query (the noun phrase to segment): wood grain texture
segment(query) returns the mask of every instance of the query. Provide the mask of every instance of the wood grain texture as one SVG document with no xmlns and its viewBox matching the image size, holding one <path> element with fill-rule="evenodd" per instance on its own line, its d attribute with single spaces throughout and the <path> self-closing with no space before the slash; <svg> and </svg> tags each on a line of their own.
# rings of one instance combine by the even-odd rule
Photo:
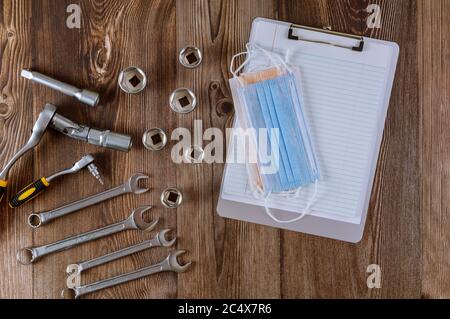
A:
<svg viewBox="0 0 450 319">
<path fill-rule="evenodd" d="M 382 148 L 363 240 L 358 245 L 353 245 L 291 233 L 286 233 L 283 238 L 285 253 L 283 257 L 284 272 L 283 291 L 285 296 L 299 298 L 307 297 L 348 298 L 373 297 L 394 298 L 420 297 L 420 219 L 419 192 L 420 182 L 418 148 L 419 113 L 417 95 L 417 69 L 416 56 L 417 42 L 415 29 L 398 28 L 394 21 L 401 19 L 414 22 L 417 18 L 414 1 L 397 1 L 395 8 L 389 8 L 390 1 L 379 1 L 383 15 L 382 28 L 372 35 L 367 28 L 365 20 L 368 14 L 364 12 L 369 2 L 355 1 L 307 1 L 300 3 L 285 1 L 282 19 L 296 23 L 320 26 L 340 26 L 339 30 L 397 42 L 402 49 L 397 74 L 407 75 L 408 80 L 401 80 L 401 76 L 397 76 L 391 100 Z M 382 270 L 382 288 L 377 290 L 368 289 L 365 280 L 367 267 L 372 264 L 380 265 Z M 313 22 L 305 11 L 317 12 L 319 18 Z"/>
<path fill-rule="evenodd" d="M 421 115 L 421 141 L 422 201 L 422 247 L 423 251 L 422 260 L 422 294 L 424 298 L 450 298 L 450 281 L 448 277 L 450 273 L 450 260 L 449 256 L 450 246 L 449 190 L 450 174 L 448 166 L 450 158 L 450 153 L 447 143 L 450 132 L 448 127 L 450 100 L 450 33 L 450 16 L 449 1 L 443 0 L 439 1 L 420 1 L 418 10 L 419 16 L 418 30 L 419 36 L 419 84 Z"/>
<path fill-rule="evenodd" d="M 21 67 L 31 62 L 31 26 L 27 24 L 32 14 L 31 2 L 15 2 L 11 1 L 3 4 L 0 10 L 0 61 L 1 65 L 0 82 L 0 160 L 3 166 L 28 139 L 27 133 L 32 129 L 34 114 L 32 107 L 32 95 L 26 82 L 19 75 Z M 15 251 L 26 245 L 32 238 L 31 232 L 22 225 L 27 212 L 24 208 L 14 211 L 2 208 L 0 226 L 0 267 L 2 275 L 0 294 L 0 298 L 31 298 L 33 286 L 33 272 L 32 268 L 20 269 L 15 260 Z M 17 190 L 17 182 L 21 178 L 33 181 L 33 154 L 28 154 L 10 171 L 9 180 L 10 195 L 12 190 Z M 3 208 L 7 206 L 5 197 L 2 203 Z"/>
<path fill-rule="evenodd" d="M 33 266 L 19 266 L 14 258 L 17 249 L 31 245 L 40 245 L 125 219 L 137 206 L 152 204 L 151 218 L 162 218 L 158 229 L 173 228 L 179 238 L 176 248 L 189 250 L 188 258 L 195 262 L 192 270 L 184 274 L 162 274 L 93 294 L 90 298 L 369 298 L 450 297 L 449 265 L 448 168 L 447 130 L 449 98 L 449 1 L 331 0 L 79 0 L 83 15 L 81 29 L 67 29 L 66 24 L 68 0 L 2 0 L 0 12 L 0 163 L 5 163 L 26 140 L 33 123 L 46 102 L 55 103 L 61 113 L 80 123 L 134 135 L 133 151 L 127 154 L 102 149 L 69 139 L 55 132 L 48 132 L 39 147 L 20 161 L 11 172 L 10 195 L 27 182 L 66 167 L 88 152 L 93 153 L 108 187 L 120 184 L 135 172 L 149 173 L 151 192 L 140 196 L 124 196 L 74 214 L 32 232 L 25 223 L 28 213 L 51 209 L 104 189 L 85 171 L 59 180 L 50 191 L 23 208 L 13 211 L 2 205 L 0 224 L 0 297 L 22 298 L 57 298 L 66 281 L 65 269 L 68 264 L 93 258 L 152 237 L 130 231 L 44 258 Z M 162 152 L 148 152 L 140 143 L 142 133 L 150 127 L 161 127 L 170 135 L 178 126 L 194 130 L 194 120 L 202 120 L 202 131 L 212 127 L 224 129 L 232 125 L 233 109 L 228 83 L 228 65 L 232 55 L 243 50 L 249 36 L 252 20 L 259 16 L 314 26 L 332 25 L 333 29 L 398 42 L 401 52 L 364 237 L 361 243 L 355 245 L 219 218 L 216 208 L 224 164 L 178 165 L 171 162 L 171 148 L 178 141 L 173 141 Z M 99 91 L 102 97 L 101 107 L 92 109 L 60 94 L 20 78 L 20 69 L 30 67 L 74 84 Z M 152 264 L 166 256 L 169 250 L 158 248 L 88 271 L 82 281 L 91 282 Z M 120 91 L 116 80 L 121 69 L 133 65 L 141 67 L 149 76 L 149 86 L 142 94 L 130 96 Z M 180 116 L 169 110 L 168 97 L 178 87 L 191 87 L 199 101 L 196 111 Z M 178 63 L 178 53 L 185 45 L 195 45 L 203 51 L 203 64 L 195 70 L 186 69 Z M 179 210 L 163 209 L 158 200 L 165 187 L 179 187 L 186 200 Z M 380 4 L 382 11 L 382 26 L 379 30 L 366 28 L 367 6 L 372 3 Z M 369 264 L 380 264 L 382 271 L 382 289 L 367 289 L 366 270 Z"/>
<path fill-rule="evenodd" d="M 168 61 L 164 59 L 164 55 L 175 56 L 174 39 L 174 3 L 167 1 L 142 1 L 129 2 L 117 1 L 106 4 L 102 1 L 82 2 L 83 26 L 80 30 L 65 28 L 65 19 L 45 20 L 45 16 L 63 14 L 70 1 L 50 1 L 34 2 L 35 60 L 32 67 L 71 82 L 81 87 L 88 87 L 103 93 L 101 106 L 92 110 L 71 99 L 41 87 L 33 86 L 34 105 L 37 113 L 48 100 L 59 106 L 59 111 L 77 122 L 132 135 L 136 141 L 131 158 L 128 154 L 106 150 L 68 139 L 53 132 L 49 132 L 49 139 L 36 154 L 38 166 L 34 170 L 39 174 L 56 171 L 88 151 L 98 158 L 97 164 L 110 187 L 121 184 L 136 172 L 149 173 L 151 193 L 139 196 L 123 196 L 59 220 L 36 231 L 32 245 L 40 245 L 123 220 L 138 206 L 155 204 L 151 218 L 164 217 L 159 229 L 176 228 L 174 215 L 163 211 L 157 203 L 161 192 L 175 177 L 168 150 L 157 154 L 145 151 L 140 141 L 142 134 L 147 128 L 160 126 L 166 130 L 172 130 L 175 122 L 165 121 L 168 112 L 166 92 L 175 84 L 175 59 Z M 59 290 L 65 286 L 65 269 L 68 264 L 89 259 L 141 241 L 151 237 L 135 231 L 130 231 L 78 247 L 66 252 L 45 258 L 34 266 L 34 297 L 58 298 Z M 60 180 L 51 193 L 34 202 L 34 211 L 43 211 L 103 190 L 85 170 L 84 172 Z M 163 274 L 91 295 L 96 298 L 133 298 L 166 298 L 176 295 L 176 283 L 174 274 Z M 167 255 L 167 249 L 155 249 L 88 271 L 82 280 L 86 283 L 109 277 L 157 262 Z M 132 96 L 120 92 L 116 80 L 121 70 L 136 65 L 149 74 L 149 89 L 143 94 Z M 76 186 L 67 191 L 71 184 Z M 52 30 L 60 30 L 57 34 Z M 53 40 L 49 41 L 49 34 Z"/>
<path fill-rule="evenodd" d="M 177 169 L 179 186 L 189 185 L 188 194 L 189 202 L 180 209 L 178 215 L 178 230 L 197 264 L 190 277 L 179 275 L 179 296 L 211 298 L 225 297 L 230 298 L 248 297 L 273 298 L 279 297 L 280 273 L 279 264 L 275 261 L 280 259 L 279 242 L 279 231 L 230 220 L 225 221 L 217 216 L 215 210 L 224 165 L 204 165 L 196 166 L 181 166 Z M 202 120 L 203 128 L 216 127 L 224 129 L 230 126 L 231 108 L 225 105 L 231 103 L 228 87 L 228 65 L 232 55 L 243 50 L 249 36 L 252 20 L 258 16 L 274 17 L 275 9 L 273 1 L 211 1 L 179 0 L 177 4 L 177 44 L 178 50 L 191 43 L 201 48 L 205 58 L 200 68 L 189 70 L 178 65 L 178 87 L 188 86 L 193 88 L 199 100 L 199 106 L 195 112 L 178 119 L 180 127 L 185 127 L 193 131 L 193 120 Z"/>
</svg>

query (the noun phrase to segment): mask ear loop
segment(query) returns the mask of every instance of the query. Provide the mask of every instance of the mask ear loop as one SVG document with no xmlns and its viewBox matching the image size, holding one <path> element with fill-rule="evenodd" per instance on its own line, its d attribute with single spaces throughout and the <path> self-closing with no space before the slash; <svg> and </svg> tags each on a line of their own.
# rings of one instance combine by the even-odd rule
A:
<svg viewBox="0 0 450 319">
<path fill-rule="evenodd" d="M 277 59 L 283 67 L 290 72 L 292 72 L 291 68 L 287 65 L 285 61 L 277 54 L 272 53 L 256 45 L 252 45 L 248 43 L 246 45 L 247 51 L 239 53 L 233 56 L 230 63 L 230 67 L 229 72 L 237 79 L 238 75 L 242 70 L 251 60 L 251 52 L 259 51 L 266 55 L 266 57 L 270 60 L 272 64 L 276 67 L 278 63 L 277 64 Z M 234 69 L 236 58 L 245 55 L 248 57 L 245 60 L 238 68 Z"/>
<path fill-rule="evenodd" d="M 279 54 L 277 54 L 273 52 L 271 52 L 255 44 L 248 44 L 247 46 L 247 50 L 254 48 L 254 50 L 258 50 L 265 54 L 273 64 L 275 67 L 277 64 L 276 60 L 278 60 L 282 66 L 290 72 L 292 72 L 292 70 Z"/>
<path fill-rule="evenodd" d="M 270 193 L 266 196 L 264 206 L 266 213 L 271 219 L 280 224 L 288 224 L 296 222 L 302 219 L 309 213 L 312 206 L 316 200 L 318 191 L 318 181 L 316 181 L 315 184 L 314 194 L 311 196 L 307 204 L 307 205 L 301 214 L 297 217 L 293 219 L 285 221 L 279 219 L 274 216 L 270 210 L 268 206 L 268 200 L 272 193 Z M 298 196 L 298 191 L 297 194 Z"/>
<path fill-rule="evenodd" d="M 230 73 L 236 78 L 237 78 L 240 71 L 249 63 L 250 59 L 249 53 L 247 50 L 246 52 L 242 52 L 237 54 L 232 57 L 230 65 Z M 238 57 L 243 56 L 243 55 L 247 55 L 247 57 L 245 61 L 236 69 L 234 69 L 235 61 Z"/>
</svg>

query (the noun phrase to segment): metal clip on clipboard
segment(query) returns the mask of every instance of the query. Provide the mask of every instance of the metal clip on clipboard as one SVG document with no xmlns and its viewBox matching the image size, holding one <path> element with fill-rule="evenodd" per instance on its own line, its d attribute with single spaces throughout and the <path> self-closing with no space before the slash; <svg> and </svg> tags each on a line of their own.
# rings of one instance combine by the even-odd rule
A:
<svg viewBox="0 0 450 319">
<path fill-rule="evenodd" d="M 299 25 L 292 24 L 289 29 L 288 38 L 291 40 L 304 41 L 322 44 L 330 45 L 342 48 L 346 48 L 355 51 L 362 52 L 364 47 L 364 38 L 361 36 L 338 32 L 326 29 L 323 29 Z M 338 36 L 354 39 L 359 41 L 359 45 L 355 46 L 347 46 L 335 43 L 325 41 L 305 39 L 302 39 L 298 36 L 294 35 L 294 29 L 301 29 L 315 32 L 319 32 L 328 34 Z"/>
</svg>

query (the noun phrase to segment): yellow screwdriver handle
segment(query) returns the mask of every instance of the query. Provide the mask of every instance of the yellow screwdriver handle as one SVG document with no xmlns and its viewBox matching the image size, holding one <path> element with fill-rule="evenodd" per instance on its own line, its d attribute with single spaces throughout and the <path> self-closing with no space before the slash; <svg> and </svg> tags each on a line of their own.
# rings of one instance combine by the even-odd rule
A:
<svg viewBox="0 0 450 319">
<path fill-rule="evenodd" d="M 7 186 L 8 182 L 4 180 L 0 180 L 0 204 L 3 198 L 6 193 Z"/>
<path fill-rule="evenodd" d="M 14 196 L 9 202 L 9 206 L 12 208 L 16 208 L 19 207 L 29 201 L 30 201 L 39 195 L 47 188 L 51 185 L 50 184 L 46 179 L 45 177 L 42 178 L 29 185 L 21 191 Z"/>
</svg>

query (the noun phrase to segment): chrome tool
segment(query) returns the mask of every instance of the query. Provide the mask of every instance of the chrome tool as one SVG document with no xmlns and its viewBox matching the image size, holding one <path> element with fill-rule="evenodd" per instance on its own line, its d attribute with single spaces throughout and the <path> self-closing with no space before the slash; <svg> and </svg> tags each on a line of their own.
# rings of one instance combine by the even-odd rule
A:
<svg viewBox="0 0 450 319">
<path fill-rule="evenodd" d="M 55 130 L 71 138 L 89 143 L 94 145 L 112 149 L 125 152 L 129 151 L 132 145 L 132 140 L 131 136 L 115 133 L 108 130 L 101 130 L 89 127 L 89 126 L 77 124 L 65 117 L 57 113 L 55 113 L 51 121 L 50 127 Z M 50 105 L 47 103 L 46 108 Z"/>
<path fill-rule="evenodd" d="M 56 209 L 47 212 L 39 213 L 32 213 L 28 219 L 28 224 L 33 228 L 37 228 L 55 219 L 68 215 L 72 213 L 97 204 L 121 195 L 131 193 L 139 195 L 147 192 L 149 189 L 139 187 L 139 180 L 149 179 L 149 177 L 143 174 L 136 174 L 128 179 L 128 181 L 121 185 L 106 191 L 88 197 Z"/>
<path fill-rule="evenodd" d="M 47 177 L 43 177 L 29 185 L 19 192 L 10 200 L 9 204 L 11 208 L 16 208 L 30 201 L 39 195 L 49 187 L 51 182 L 55 179 L 64 175 L 71 174 L 78 172 L 84 168 L 87 167 L 90 173 L 103 185 L 102 179 L 94 162 L 94 157 L 89 154 L 84 156 L 70 168 L 64 170 Z"/>
<path fill-rule="evenodd" d="M 169 272 L 182 273 L 187 271 L 190 267 L 192 263 L 190 262 L 181 266 L 177 259 L 180 256 L 186 251 L 178 250 L 169 255 L 166 259 L 154 265 L 150 266 L 124 274 L 120 275 L 94 283 L 79 287 L 73 288 L 66 288 L 61 293 L 62 298 L 67 299 L 77 299 L 85 295 L 118 285 L 146 277 L 163 272 Z"/>
<path fill-rule="evenodd" d="M 167 208 L 173 209 L 177 208 L 182 204 L 183 200 L 183 196 L 180 190 L 176 188 L 166 188 L 162 193 L 160 199 L 162 204 Z"/>
<path fill-rule="evenodd" d="M 53 117 L 56 113 L 56 108 L 52 105 L 48 104 L 40 114 L 32 130 L 32 135 L 28 141 L 12 158 L 6 165 L 0 173 L 0 202 L 6 192 L 6 190 L 8 183 L 8 174 L 12 166 L 16 163 L 18 159 L 38 145 L 42 138 L 46 130 L 50 125 Z"/>
<path fill-rule="evenodd" d="M 120 222 L 88 232 L 61 240 L 50 244 L 38 247 L 22 248 L 17 254 L 17 260 L 24 265 L 28 265 L 47 255 L 58 252 L 92 241 L 108 236 L 127 230 L 138 230 L 146 232 L 152 231 L 159 221 L 158 219 L 149 223 L 145 222 L 143 215 L 153 207 L 150 206 L 146 206 L 135 209 L 128 218 Z"/>
<path fill-rule="evenodd" d="M 40 73 L 31 70 L 23 69 L 21 73 L 21 76 L 32 81 L 43 85 L 50 88 L 58 91 L 64 94 L 75 98 L 82 103 L 86 104 L 93 107 L 98 105 L 100 98 L 99 94 L 95 92 L 88 90 L 84 89 L 80 89 L 74 86 L 60 81 Z"/>
<path fill-rule="evenodd" d="M 170 247 L 174 245 L 176 241 L 176 238 L 169 240 L 165 238 L 166 234 L 170 232 L 170 229 L 167 229 L 160 232 L 152 239 L 148 240 L 136 245 L 128 247 L 106 255 L 87 261 L 75 264 L 76 268 L 76 273 L 80 274 L 85 271 L 125 257 L 145 250 L 157 247 Z M 67 271 L 68 275 L 72 274 L 74 269 L 68 266 Z"/>
<path fill-rule="evenodd" d="M 140 68 L 134 67 L 129 67 L 122 71 L 119 76 L 118 82 L 121 89 L 125 92 L 131 94 L 136 94 L 144 90 L 147 85 L 148 80 L 146 75 Z"/>
</svg>

